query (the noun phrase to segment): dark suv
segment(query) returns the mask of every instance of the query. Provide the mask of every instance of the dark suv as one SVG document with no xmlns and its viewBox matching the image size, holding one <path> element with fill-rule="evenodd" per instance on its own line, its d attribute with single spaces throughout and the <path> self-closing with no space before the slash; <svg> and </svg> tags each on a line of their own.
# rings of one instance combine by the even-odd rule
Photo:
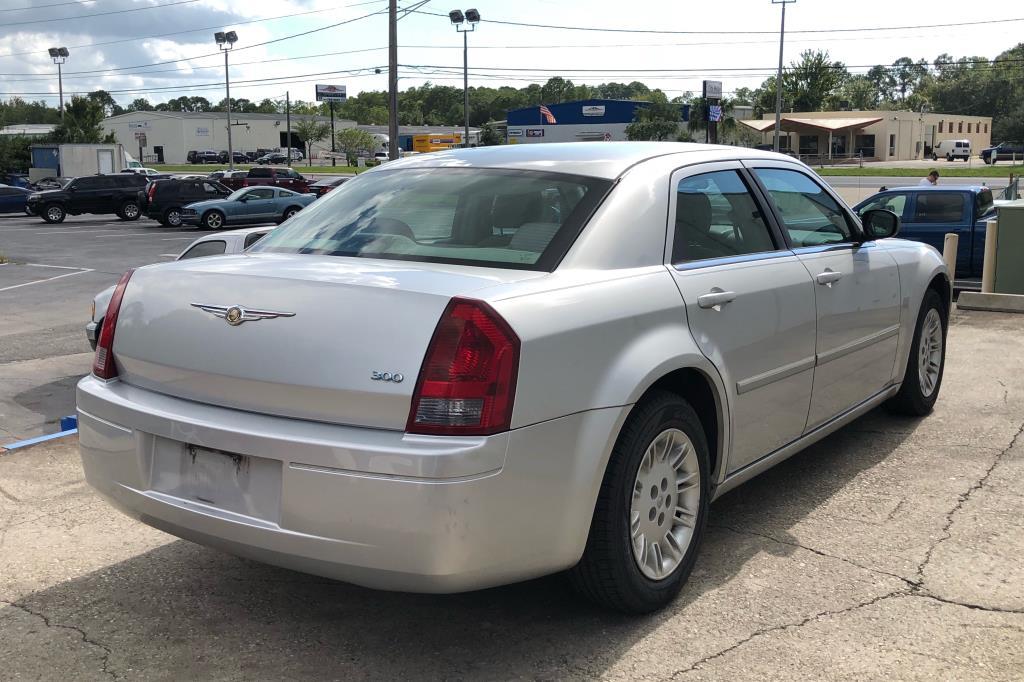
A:
<svg viewBox="0 0 1024 682">
<path fill-rule="evenodd" d="M 286 167 L 255 167 L 250 169 L 243 185 L 248 186 L 261 186 L 266 185 L 282 187 L 296 192 L 303 193 L 307 192 L 310 181 L 293 169 Z"/>
<path fill-rule="evenodd" d="M 151 181 L 144 191 L 138 193 L 139 202 L 145 215 L 158 221 L 166 227 L 178 227 L 182 225 L 181 209 L 190 203 L 225 197 L 233 191 L 219 183 L 209 180 L 188 180 L 168 179 Z"/>
<path fill-rule="evenodd" d="M 191 160 L 191 163 L 198 164 L 214 164 L 220 162 L 220 156 L 217 151 L 209 150 L 204 150 L 200 151 L 196 151 Z"/>
<path fill-rule="evenodd" d="M 982 160 L 987 164 L 992 164 L 1001 160 L 1024 160 L 1024 145 L 1004 142 L 993 147 L 985 149 L 980 153 Z"/>
<path fill-rule="evenodd" d="M 27 209 L 49 223 L 61 223 L 68 214 L 116 214 L 120 219 L 131 221 L 138 219 L 141 213 L 137 192 L 148 183 L 145 176 L 131 173 L 127 174 L 84 176 L 70 180 L 62 188 L 37 192 L 28 196 Z"/>
</svg>

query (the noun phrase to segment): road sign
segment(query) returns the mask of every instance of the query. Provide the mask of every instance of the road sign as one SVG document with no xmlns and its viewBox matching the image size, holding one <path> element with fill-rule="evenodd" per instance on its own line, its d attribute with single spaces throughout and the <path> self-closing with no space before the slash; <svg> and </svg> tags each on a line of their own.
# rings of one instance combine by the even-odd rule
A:
<svg viewBox="0 0 1024 682">
<path fill-rule="evenodd" d="M 722 81 L 715 81 L 705 80 L 703 83 L 703 94 L 705 99 L 721 99 L 722 95 Z"/>
<path fill-rule="evenodd" d="M 147 147 L 147 137 L 146 133 L 142 132 L 136 132 L 134 136 L 138 143 L 140 147 Z"/>
<path fill-rule="evenodd" d="M 342 85 L 316 84 L 316 101 L 324 101 L 333 102 L 331 101 L 343 102 L 347 100 L 346 86 Z"/>
</svg>

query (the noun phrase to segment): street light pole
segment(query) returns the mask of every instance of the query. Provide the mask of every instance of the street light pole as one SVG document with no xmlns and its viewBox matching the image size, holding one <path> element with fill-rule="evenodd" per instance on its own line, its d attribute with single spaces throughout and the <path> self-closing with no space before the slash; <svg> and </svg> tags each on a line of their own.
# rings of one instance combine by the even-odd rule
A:
<svg viewBox="0 0 1024 682">
<path fill-rule="evenodd" d="M 452 10 L 449 14 L 450 21 L 455 26 L 457 31 L 463 34 L 464 40 L 464 130 L 463 147 L 468 148 L 470 144 L 469 129 L 469 102 L 468 79 L 468 33 L 474 31 L 480 19 L 480 13 L 475 9 L 467 9 L 464 14 L 461 10 Z"/>
<path fill-rule="evenodd" d="M 225 66 L 226 102 L 229 167 L 229 170 L 234 170 L 233 159 L 231 108 L 229 73 L 229 62 L 228 53 L 232 49 L 234 44 L 238 39 L 237 33 L 233 30 L 228 32 L 219 32 L 215 33 L 215 39 L 220 49 L 224 52 Z"/>
<path fill-rule="evenodd" d="M 66 47 L 60 47 L 58 48 L 49 48 L 48 52 L 54 62 L 58 67 L 59 102 L 61 121 L 62 125 L 64 122 L 64 105 L 62 83 L 62 67 L 70 53 Z"/>
<path fill-rule="evenodd" d="M 797 1 L 795 0 L 772 0 L 772 4 L 782 4 L 780 35 L 778 68 L 777 72 L 776 89 L 775 125 L 774 130 L 773 151 L 777 153 L 780 149 L 781 112 L 782 106 L 783 66 L 783 61 L 785 22 L 786 5 Z"/>
<path fill-rule="evenodd" d="M 389 0 L 389 50 L 388 54 L 389 62 L 389 89 L 388 154 L 389 160 L 397 159 L 399 155 L 398 137 L 399 133 L 398 91 L 397 22 L 397 0 Z"/>
</svg>

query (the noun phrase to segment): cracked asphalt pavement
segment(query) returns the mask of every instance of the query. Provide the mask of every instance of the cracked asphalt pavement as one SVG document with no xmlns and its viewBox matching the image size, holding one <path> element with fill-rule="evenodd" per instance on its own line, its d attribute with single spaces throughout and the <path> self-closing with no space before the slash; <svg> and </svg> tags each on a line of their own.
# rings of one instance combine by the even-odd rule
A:
<svg viewBox="0 0 1024 682">
<path fill-rule="evenodd" d="M 692 577 L 675 603 L 660 613 L 636 619 L 603 612 L 575 598 L 559 576 L 487 591 L 448 596 L 381 593 L 254 563 L 172 538 L 120 515 L 99 499 L 84 482 L 73 438 L 0 456 L 0 679 L 511 679 L 790 680 L 794 679 L 1019 680 L 1024 676 L 1024 562 L 1024 316 L 958 312 L 950 329 L 948 366 L 937 411 L 924 420 L 907 420 L 876 411 L 715 502 L 709 532 Z"/>
</svg>

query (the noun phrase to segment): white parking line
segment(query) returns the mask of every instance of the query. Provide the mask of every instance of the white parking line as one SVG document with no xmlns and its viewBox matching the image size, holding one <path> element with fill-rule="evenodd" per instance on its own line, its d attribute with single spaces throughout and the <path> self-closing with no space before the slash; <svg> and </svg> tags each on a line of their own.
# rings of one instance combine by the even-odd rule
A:
<svg viewBox="0 0 1024 682">
<path fill-rule="evenodd" d="M 190 241 L 194 239 L 193 237 L 179 237 L 175 238 L 162 238 L 161 241 L 175 241 L 188 240 Z"/>
<path fill-rule="evenodd" d="M 177 254 L 169 253 L 165 253 L 163 254 L 159 254 L 160 257 L 169 258 L 177 258 Z"/>
<path fill-rule="evenodd" d="M 34 232 L 34 234 L 88 234 L 102 232 L 114 232 L 119 231 L 115 228 L 111 228 L 107 229 L 88 229 L 74 230 L 52 231 L 43 230 Z"/>
<path fill-rule="evenodd" d="M 55 265 L 34 263 L 24 263 L 24 265 L 34 267 L 41 267 L 62 269 L 75 270 L 84 270 L 86 269 L 76 267 Z"/>
<path fill-rule="evenodd" d="M 0 292 L 8 291 L 11 290 L 36 284 L 40 284 L 59 279 L 87 273 L 94 271 L 91 269 L 68 273 L 45 279 L 33 281 L 16 285 L 0 288 Z"/>
<path fill-rule="evenodd" d="M 96 238 L 113 238 L 135 236 L 152 236 L 160 233 L 150 232 L 144 233 L 130 233 L 112 234 L 96 235 Z"/>
</svg>

